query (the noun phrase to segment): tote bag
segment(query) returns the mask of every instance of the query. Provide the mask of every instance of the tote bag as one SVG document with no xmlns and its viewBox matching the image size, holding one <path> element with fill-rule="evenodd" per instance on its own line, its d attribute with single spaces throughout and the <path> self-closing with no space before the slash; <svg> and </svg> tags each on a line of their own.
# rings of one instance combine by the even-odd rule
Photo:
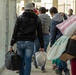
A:
<svg viewBox="0 0 76 75">
<path fill-rule="evenodd" d="M 66 50 L 66 46 L 68 42 L 69 38 L 70 37 L 68 37 L 64 35 L 60 37 L 53 45 L 47 53 L 47 59 L 50 60 L 54 60 L 60 57 L 62 53 Z"/>
</svg>

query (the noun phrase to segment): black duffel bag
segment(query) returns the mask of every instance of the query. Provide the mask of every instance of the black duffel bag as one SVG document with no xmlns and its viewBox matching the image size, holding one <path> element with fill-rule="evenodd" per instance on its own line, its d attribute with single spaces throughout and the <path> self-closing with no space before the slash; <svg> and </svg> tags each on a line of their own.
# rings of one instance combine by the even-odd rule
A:
<svg viewBox="0 0 76 75">
<path fill-rule="evenodd" d="M 22 60 L 20 56 L 12 50 L 12 52 L 10 52 L 10 51 L 6 53 L 5 58 L 5 65 L 8 70 L 14 70 L 12 71 L 16 70 L 19 70 L 21 66 L 22 62 Z"/>
</svg>

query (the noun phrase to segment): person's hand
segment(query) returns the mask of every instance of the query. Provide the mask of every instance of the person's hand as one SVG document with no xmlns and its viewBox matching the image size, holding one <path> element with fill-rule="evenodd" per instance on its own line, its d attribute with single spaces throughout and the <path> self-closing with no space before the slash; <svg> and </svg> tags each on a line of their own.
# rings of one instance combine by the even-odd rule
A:
<svg viewBox="0 0 76 75">
<path fill-rule="evenodd" d="M 40 50 L 38 50 L 44 52 L 44 48 L 40 48 Z"/>
<path fill-rule="evenodd" d="M 74 35 L 70 38 L 76 40 L 76 35 Z"/>
<path fill-rule="evenodd" d="M 13 48 L 11 46 L 9 51 L 12 52 L 13 50 Z"/>
</svg>

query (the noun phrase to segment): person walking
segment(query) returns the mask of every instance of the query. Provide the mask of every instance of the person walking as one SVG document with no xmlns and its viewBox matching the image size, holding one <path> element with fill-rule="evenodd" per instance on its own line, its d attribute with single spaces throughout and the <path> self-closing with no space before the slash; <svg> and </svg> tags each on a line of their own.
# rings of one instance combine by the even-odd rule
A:
<svg viewBox="0 0 76 75">
<path fill-rule="evenodd" d="M 34 12 L 37 16 L 39 14 L 39 10 L 36 8 L 35 7 L 35 3 L 32 3 L 34 8 Z"/>
<path fill-rule="evenodd" d="M 68 43 L 66 47 L 66 51 L 64 52 L 60 58 L 62 60 L 66 62 L 69 60 L 70 60 L 71 64 L 70 62 L 71 66 L 71 71 L 72 75 L 76 75 L 76 49 L 75 51 L 76 47 L 76 30 L 75 30 L 71 37 L 69 39 Z"/>
<path fill-rule="evenodd" d="M 75 75 L 76 73 L 76 57 L 73 59 L 71 59 L 71 65 L 72 75 Z M 73 10 L 71 9 L 69 9 L 69 16 L 68 14 L 69 17 L 73 15 Z M 76 38 L 76 30 L 75 33 L 73 34 Z M 75 44 L 76 44 L 76 39 L 74 39 Z M 76 53 L 74 52 L 70 51 L 73 53 Z M 75 46 L 76 45 L 74 45 L 74 46 Z M 73 56 L 74 56 L 74 55 L 73 54 Z"/>
<path fill-rule="evenodd" d="M 22 60 L 22 64 L 20 65 L 22 65 L 19 71 L 19 75 L 30 75 L 31 71 L 31 64 L 32 56 L 34 48 L 34 42 L 36 37 L 36 33 L 37 33 L 40 44 L 40 51 L 44 51 L 44 46 L 43 35 L 42 28 L 42 24 L 40 20 L 36 14 L 34 12 L 34 8 L 32 4 L 33 3 L 27 3 L 25 7 L 25 10 L 23 14 L 17 18 L 13 33 L 12 38 L 10 44 L 11 48 L 10 46 L 10 51 L 12 51 L 12 48 L 15 43 L 17 44 L 17 53 L 21 56 Z"/>
<path fill-rule="evenodd" d="M 44 40 L 44 51 L 46 52 L 49 42 L 49 32 L 51 19 L 49 15 L 46 14 L 47 10 L 45 7 L 41 7 L 39 8 L 39 12 L 40 14 L 38 16 L 40 19 L 42 23 L 43 36 Z M 35 46 L 34 53 L 38 52 L 40 47 L 40 42 L 39 44 L 38 35 L 35 41 Z M 41 71 L 44 72 L 46 72 L 45 68 L 45 64 L 42 68 L 41 66 Z M 36 68 L 38 67 L 36 61 L 36 60 L 35 58 L 34 64 Z"/>
<path fill-rule="evenodd" d="M 54 44 L 57 39 L 62 36 L 62 34 L 56 27 L 56 25 L 62 22 L 63 22 L 63 18 L 61 14 L 59 13 L 58 12 L 58 11 L 56 7 L 52 7 L 51 9 L 50 7 L 50 13 L 52 17 L 50 28 L 50 47 Z M 59 59 L 57 59 L 53 61 L 53 65 L 54 64 L 57 69 L 56 70 L 56 74 L 58 75 L 62 75 L 62 72 L 64 69 L 65 75 L 70 75 L 69 72 L 68 68 L 67 67 L 67 63 Z M 56 67 L 56 66 L 57 66 L 58 67 Z"/>
<path fill-rule="evenodd" d="M 66 52 L 69 56 L 70 58 L 71 56 L 71 61 L 70 59 L 71 63 L 71 71 L 72 75 L 76 75 L 76 49 L 75 51 L 76 47 L 76 29 L 73 34 L 69 40 L 66 50 L 65 54 Z"/>
</svg>

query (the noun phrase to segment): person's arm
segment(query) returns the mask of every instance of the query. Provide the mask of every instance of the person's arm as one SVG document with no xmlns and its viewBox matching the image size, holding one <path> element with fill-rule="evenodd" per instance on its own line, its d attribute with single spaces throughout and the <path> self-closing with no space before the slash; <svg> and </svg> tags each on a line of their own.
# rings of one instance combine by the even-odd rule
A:
<svg viewBox="0 0 76 75">
<path fill-rule="evenodd" d="M 37 34 L 40 44 L 41 48 L 44 48 L 44 44 L 43 35 L 42 28 L 42 24 L 39 18 L 38 17 L 37 28 Z"/>
<path fill-rule="evenodd" d="M 65 13 L 64 15 L 64 20 L 67 20 L 68 18 Z"/>
<path fill-rule="evenodd" d="M 53 20 L 51 21 L 50 30 L 50 47 L 53 45 L 56 39 L 57 29 L 56 27 L 57 23 Z"/>
<path fill-rule="evenodd" d="M 12 38 L 10 44 L 11 47 L 16 43 L 18 31 L 19 29 L 19 18 L 17 18 L 15 25 L 13 32 Z"/>
</svg>

